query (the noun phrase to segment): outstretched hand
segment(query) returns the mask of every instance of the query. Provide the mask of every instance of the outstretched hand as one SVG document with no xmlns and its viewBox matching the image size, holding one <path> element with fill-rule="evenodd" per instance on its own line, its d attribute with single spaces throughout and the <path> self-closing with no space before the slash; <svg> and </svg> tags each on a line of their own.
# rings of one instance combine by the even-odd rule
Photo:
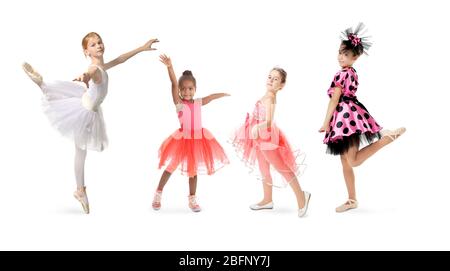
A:
<svg viewBox="0 0 450 271">
<path fill-rule="evenodd" d="M 157 50 L 156 48 L 152 48 L 152 46 L 155 42 L 156 43 L 160 41 L 157 39 L 152 39 L 150 40 L 143 45 L 143 49 L 144 51 L 148 51 Z"/>
<path fill-rule="evenodd" d="M 75 81 L 82 82 L 86 84 L 87 88 L 89 88 L 89 82 L 90 78 L 89 74 L 85 73 L 83 73 L 83 74 L 72 80 Z"/>
<path fill-rule="evenodd" d="M 170 57 L 166 56 L 168 55 L 163 54 L 161 55 L 160 56 L 160 61 L 169 68 L 172 67 L 172 63 Z"/>
</svg>

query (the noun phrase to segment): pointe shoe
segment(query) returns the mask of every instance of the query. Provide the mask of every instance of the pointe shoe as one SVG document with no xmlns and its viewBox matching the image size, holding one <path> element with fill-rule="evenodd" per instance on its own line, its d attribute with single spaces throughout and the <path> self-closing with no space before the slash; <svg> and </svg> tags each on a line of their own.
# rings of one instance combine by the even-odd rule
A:
<svg viewBox="0 0 450 271">
<path fill-rule="evenodd" d="M 188 197 L 189 203 L 189 208 L 194 212 L 199 212 L 201 211 L 201 207 L 199 205 L 196 200 L 197 200 L 195 195 L 191 195 Z"/>
<path fill-rule="evenodd" d="M 269 209 L 273 209 L 274 204 L 272 203 L 274 202 L 270 202 L 264 205 L 262 205 L 256 204 L 250 205 L 250 209 L 253 210 L 258 210 Z"/>
<path fill-rule="evenodd" d="M 39 86 L 41 86 L 43 81 L 43 77 L 35 70 L 34 69 L 31 65 L 26 62 L 25 61 L 22 65 L 22 67 L 26 74 L 29 76 L 31 80 Z"/>
<path fill-rule="evenodd" d="M 162 191 L 159 191 L 157 190 L 154 195 L 153 201 L 152 204 L 152 208 L 155 210 L 159 210 L 161 207 L 161 201 L 162 195 Z"/>
<path fill-rule="evenodd" d="M 86 214 L 89 214 L 90 210 L 89 209 L 89 205 L 88 198 L 86 192 L 86 187 L 82 187 L 84 188 L 78 189 L 76 190 L 73 195 L 81 204 L 83 209 Z"/>
<path fill-rule="evenodd" d="M 352 199 L 348 199 L 345 203 L 341 205 L 336 208 L 336 212 L 339 213 L 344 212 L 351 209 L 354 209 L 358 207 L 358 203 L 357 201 Z"/>
<path fill-rule="evenodd" d="M 311 193 L 304 191 L 305 203 L 304 207 L 298 210 L 298 216 L 301 217 L 305 216 L 306 213 L 308 208 L 309 202 L 311 197 Z"/>
<path fill-rule="evenodd" d="M 394 130 L 383 130 L 381 133 L 383 138 L 384 137 L 390 137 L 388 138 L 392 140 L 390 141 L 394 141 L 399 138 L 402 134 L 406 132 L 406 128 L 402 127 Z"/>
</svg>

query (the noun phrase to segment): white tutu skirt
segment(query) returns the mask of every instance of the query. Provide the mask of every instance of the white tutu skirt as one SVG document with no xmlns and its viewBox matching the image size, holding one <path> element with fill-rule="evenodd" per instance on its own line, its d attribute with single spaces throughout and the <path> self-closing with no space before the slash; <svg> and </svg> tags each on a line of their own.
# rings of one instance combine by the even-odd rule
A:
<svg viewBox="0 0 450 271">
<path fill-rule="evenodd" d="M 98 151 L 102 151 L 107 147 L 108 141 L 103 117 L 101 109 L 99 104 L 94 110 L 89 110 L 85 103 L 83 103 L 83 94 L 85 94 L 87 89 L 78 83 L 67 81 L 52 81 L 42 83 L 42 89 L 44 94 L 43 101 L 43 108 L 52 125 L 64 136 L 69 138 L 74 141 L 77 146 L 82 149 L 86 149 Z"/>
</svg>

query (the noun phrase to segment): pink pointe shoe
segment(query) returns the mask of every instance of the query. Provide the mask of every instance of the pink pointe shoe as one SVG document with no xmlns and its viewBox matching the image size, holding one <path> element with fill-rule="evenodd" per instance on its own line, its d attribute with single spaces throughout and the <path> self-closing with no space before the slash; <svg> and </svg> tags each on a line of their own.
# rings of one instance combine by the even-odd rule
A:
<svg viewBox="0 0 450 271">
<path fill-rule="evenodd" d="M 31 80 L 39 86 L 41 86 L 43 82 L 43 77 L 29 64 L 25 62 L 22 65 L 22 67 L 26 74 L 29 76 Z"/>
<path fill-rule="evenodd" d="M 90 210 L 89 207 L 89 203 L 88 198 L 86 192 L 86 187 L 82 187 L 81 189 L 79 188 L 74 192 L 74 196 L 81 204 L 85 214 L 89 214 Z"/>
</svg>

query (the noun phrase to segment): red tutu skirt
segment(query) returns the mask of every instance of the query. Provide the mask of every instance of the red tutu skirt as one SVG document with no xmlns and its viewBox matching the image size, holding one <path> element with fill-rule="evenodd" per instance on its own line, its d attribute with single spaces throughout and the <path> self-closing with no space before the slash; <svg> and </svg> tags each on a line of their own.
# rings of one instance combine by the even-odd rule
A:
<svg viewBox="0 0 450 271">
<path fill-rule="evenodd" d="M 196 176 L 198 174 L 205 174 L 210 175 L 214 173 L 225 165 L 229 163 L 229 161 L 222 147 L 208 130 L 204 128 L 202 129 L 191 133 L 178 129 L 163 142 L 159 150 L 159 168 L 161 168 L 167 164 L 166 170 L 171 173 L 178 168 L 181 170 L 182 174 L 192 177 Z"/>
</svg>

